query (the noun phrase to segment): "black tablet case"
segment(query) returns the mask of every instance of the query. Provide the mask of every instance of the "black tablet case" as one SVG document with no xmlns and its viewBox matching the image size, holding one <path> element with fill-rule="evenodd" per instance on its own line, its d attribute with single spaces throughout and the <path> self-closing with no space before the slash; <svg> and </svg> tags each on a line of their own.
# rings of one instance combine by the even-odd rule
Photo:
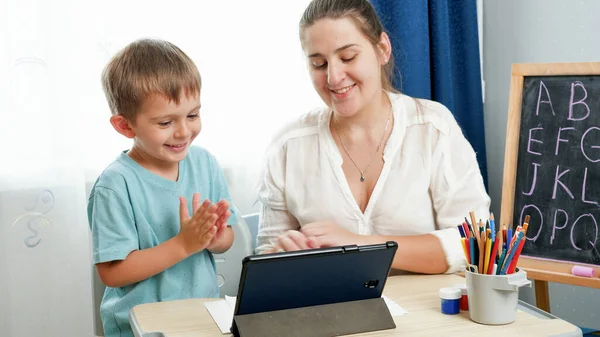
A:
<svg viewBox="0 0 600 337">
<path fill-rule="evenodd" d="M 332 336 L 395 328 L 395 324 L 381 296 L 397 247 L 395 241 L 383 244 L 360 246 L 355 245 L 271 254 L 249 256 L 244 259 L 242 272 L 231 331 L 236 336 L 246 337 L 259 336 Z"/>
</svg>

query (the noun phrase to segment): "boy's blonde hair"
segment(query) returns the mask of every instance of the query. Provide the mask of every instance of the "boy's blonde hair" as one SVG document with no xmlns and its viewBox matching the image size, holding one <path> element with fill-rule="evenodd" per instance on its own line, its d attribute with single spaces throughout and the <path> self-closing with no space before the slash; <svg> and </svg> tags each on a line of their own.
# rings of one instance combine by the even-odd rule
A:
<svg viewBox="0 0 600 337">
<path fill-rule="evenodd" d="M 201 77 L 195 64 L 183 51 L 173 44 L 167 41 L 151 39 L 142 39 L 133 42 L 117 53 L 104 68 L 102 75 L 102 84 L 112 115 L 121 114 L 129 121 L 134 123 L 141 106 L 146 98 L 153 94 L 158 94 L 178 104 L 182 94 L 187 96 L 200 94 L 201 85 Z"/>
</svg>

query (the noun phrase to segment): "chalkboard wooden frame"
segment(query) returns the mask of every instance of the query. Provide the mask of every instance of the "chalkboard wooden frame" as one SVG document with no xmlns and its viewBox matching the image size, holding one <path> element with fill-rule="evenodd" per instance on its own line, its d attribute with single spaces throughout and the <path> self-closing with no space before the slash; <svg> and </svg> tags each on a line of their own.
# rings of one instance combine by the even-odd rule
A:
<svg viewBox="0 0 600 337">
<path fill-rule="evenodd" d="M 527 64 L 513 64 L 512 69 L 506 139 L 500 224 L 511 224 L 513 218 L 517 171 L 519 139 L 520 134 L 524 78 L 528 76 L 556 76 L 567 75 L 571 76 L 600 75 L 600 62 L 584 62 L 580 63 L 549 63 Z M 536 295 L 539 307 L 545 310 L 549 310 L 549 303 L 547 295 L 547 281 L 596 288 L 600 288 L 600 266 L 589 266 L 595 269 L 595 278 L 588 278 L 571 275 L 571 269 L 577 263 L 546 260 L 534 257 L 522 256 L 518 263 L 519 268 L 526 270 L 529 278 L 536 280 Z"/>
</svg>

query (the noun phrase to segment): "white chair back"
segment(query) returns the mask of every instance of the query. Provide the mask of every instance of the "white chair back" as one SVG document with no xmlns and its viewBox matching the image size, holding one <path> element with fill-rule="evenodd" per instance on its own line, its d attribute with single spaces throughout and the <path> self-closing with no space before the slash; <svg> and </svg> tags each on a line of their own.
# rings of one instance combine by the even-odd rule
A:
<svg viewBox="0 0 600 337">
<path fill-rule="evenodd" d="M 215 261 L 220 292 L 220 297 L 229 296 L 236 296 L 237 294 L 242 267 L 242 260 L 247 256 L 253 254 L 254 248 L 253 239 L 249 228 L 244 217 L 240 217 L 237 225 L 232 226 L 234 233 L 234 241 L 232 247 L 226 252 L 222 254 L 214 254 Z"/>
</svg>

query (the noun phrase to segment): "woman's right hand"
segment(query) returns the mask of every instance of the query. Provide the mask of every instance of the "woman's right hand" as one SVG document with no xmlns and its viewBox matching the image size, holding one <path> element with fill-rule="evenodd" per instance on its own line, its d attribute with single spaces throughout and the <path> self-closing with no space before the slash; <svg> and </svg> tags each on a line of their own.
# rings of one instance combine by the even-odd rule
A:
<svg viewBox="0 0 600 337">
<path fill-rule="evenodd" d="M 307 236 L 299 231 L 297 230 L 289 230 L 277 238 L 277 244 L 272 248 L 264 252 L 267 253 L 273 253 L 285 251 L 293 251 L 320 248 L 320 246 L 315 238 L 311 236 Z"/>
</svg>

